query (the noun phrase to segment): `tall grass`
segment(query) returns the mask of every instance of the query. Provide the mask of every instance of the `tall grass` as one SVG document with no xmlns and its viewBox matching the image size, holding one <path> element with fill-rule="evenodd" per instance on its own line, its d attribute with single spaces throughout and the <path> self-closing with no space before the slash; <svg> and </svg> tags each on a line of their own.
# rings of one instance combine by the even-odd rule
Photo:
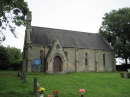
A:
<svg viewBox="0 0 130 97">
<path fill-rule="evenodd" d="M 48 94 L 52 94 L 53 90 L 59 90 L 59 97 L 80 97 L 79 89 L 82 88 L 86 88 L 85 97 L 130 97 L 130 79 L 122 78 L 120 77 L 120 73 L 116 72 L 117 73 L 103 73 L 87 72 L 83 72 L 64 74 L 55 74 L 37 73 L 27 73 L 26 72 L 27 76 L 28 83 L 23 83 L 23 81 L 18 77 L 17 76 L 17 72 L 9 72 L 11 73 L 6 72 L 2 72 L 0 71 L 0 80 L 0 97 L 32 97 L 34 96 L 30 93 L 33 91 L 33 82 L 35 77 L 37 77 L 39 82 L 40 86 L 45 88 L 45 97 L 47 97 Z M 14 75 L 8 75 L 9 74 L 13 73 L 12 74 Z M 7 74 L 7 75 L 3 75 L 3 74 Z"/>
</svg>

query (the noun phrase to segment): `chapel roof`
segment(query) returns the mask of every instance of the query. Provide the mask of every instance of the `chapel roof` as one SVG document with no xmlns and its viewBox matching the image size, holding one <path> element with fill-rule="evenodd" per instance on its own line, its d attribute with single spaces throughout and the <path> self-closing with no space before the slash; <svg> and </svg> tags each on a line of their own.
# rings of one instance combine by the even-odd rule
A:
<svg viewBox="0 0 130 97">
<path fill-rule="evenodd" d="M 77 31 L 64 30 L 60 29 L 48 28 L 44 27 L 40 27 L 32 26 L 32 32 L 31 30 L 30 35 L 31 43 L 34 44 L 39 44 L 45 46 L 51 46 L 53 42 L 56 39 L 57 35 L 60 39 L 61 43 L 63 47 L 76 48 L 80 48 L 95 49 L 108 50 L 112 50 L 112 49 L 101 36 L 99 33 L 89 33 Z"/>
</svg>

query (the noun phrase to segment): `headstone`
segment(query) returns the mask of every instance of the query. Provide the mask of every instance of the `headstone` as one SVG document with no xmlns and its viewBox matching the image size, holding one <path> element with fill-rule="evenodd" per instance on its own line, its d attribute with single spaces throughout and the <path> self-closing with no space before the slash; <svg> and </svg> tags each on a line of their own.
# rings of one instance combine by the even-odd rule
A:
<svg viewBox="0 0 130 97">
<path fill-rule="evenodd" d="M 41 88 L 40 87 L 39 83 L 36 83 L 36 89 L 35 93 L 36 91 L 35 97 L 39 97 L 40 95 L 39 91 L 37 91 Z"/>
<path fill-rule="evenodd" d="M 27 74 L 23 73 L 23 77 L 24 83 L 27 83 L 26 75 Z"/>
<path fill-rule="evenodd" d="M 127 72 L 124 72 L 124 78 L 127 78 Z"/>
<path fill-rule="evenodd" d="M 21 72 L 21 79 L 23 79 L 23 72 Z"/>
<path fill-rule="evenodd" d="M 20 77 L 20 75 L 18 71 L 17 74 L 18 72 L 18 77 Z"/>
<path fill-rule="evenodd" d="M 36 83 L 38 83 L 38 79 L 36 78 L 34 78 L 34 86 L 33 93 L 35 96 L 36 92 Z"/>
<path fill-rule="evenodd" d="M 21 79 L 21 73 L 19 71 L 19 76 Z"/>
</svg>

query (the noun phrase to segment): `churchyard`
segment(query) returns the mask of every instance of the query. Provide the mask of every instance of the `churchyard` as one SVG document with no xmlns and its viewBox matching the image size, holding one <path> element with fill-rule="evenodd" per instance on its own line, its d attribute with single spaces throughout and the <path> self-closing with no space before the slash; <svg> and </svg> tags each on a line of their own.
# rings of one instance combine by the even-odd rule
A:
<svg viewBox="0 0 130 97">
<path fill-rule="evenodd" d="M 38 80 L 39 86 L 45 88 L 44 95 L 44 97 L 48 97 L 49 93 L 50 94 L 54 97 L 53 92 L 54 90 L 58 90 L 59 92 L 58 97 L 80 97 L 80 92 L 78 91 L 82 88 L 86 89 L 85 90 L 84 97 L 130 97 L 130 79 L 128 78 L 123 78 L 120 76 L 120 72 L 97 72 L 99 73 L 93 72 L 74 72 L 66 74 L 49 74 L 40 72 L 38 73 L 34 72 L 28 73 L 30 72 L 25 72 L 26 77 L 21 78 L 21 72 L 17 73 L 17 71 L 0 71 L 0 97 L 35 97 L 33 93 L 34 93 L 34 78 L 37 78 Z"/>
</svg>

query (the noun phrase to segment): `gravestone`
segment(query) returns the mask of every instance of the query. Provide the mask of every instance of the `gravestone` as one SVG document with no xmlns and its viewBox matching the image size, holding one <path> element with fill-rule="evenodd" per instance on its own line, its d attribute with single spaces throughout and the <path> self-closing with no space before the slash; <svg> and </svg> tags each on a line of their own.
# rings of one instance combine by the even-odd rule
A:
<svg viewBox="0 0 130 97">
<path fill-rule="evenodd" d="M 19 71 L 18 73 L 17 71 L 18 77 L 20 77 Z"/>
<path fill-rule="evenodd" d="M 124 78 L 127 78 L 127 72 L 124 72 Z"/>
<path fill-rule="evenodd" d="M 35 96 L 36 92 L 36 83 L 38 83 L 38 80 L 35 76 L 34 81 L 34 86 L 33 93 Z"/>
<path fill-rule="evenodd" d="M 21 79 L 23 79 L 23 72 L 21 72 Z"/>
<path fill-rule="evenodd" d="M 21 79 L 21 73 L 19 71 L 19 76 Z"/>
<path fill-rule="evenodd" d="M 34 78 L 34 86 L 33 95 L 34 93 L 35 97 L 39 97 L 40 94 L 38 90 L 40 89 L 40 84 L 39 86 L 38 79 L 36 78 Z"/>
<path fill-rule="evenodd" d="M 36 83 L 36 89 L 35 93 L 36 91 L 35 97 L 39 97 L 40 95 L 39 91 L 37 91 L 41 88 L 40 87 L 39 83 Z"/>
<path fill-rule="evenodd" d="M 23 79 L 24 83 L 27 83 L 28 82 L 26 78 L 26 75 L 23 71 Z"/>
</svg>

